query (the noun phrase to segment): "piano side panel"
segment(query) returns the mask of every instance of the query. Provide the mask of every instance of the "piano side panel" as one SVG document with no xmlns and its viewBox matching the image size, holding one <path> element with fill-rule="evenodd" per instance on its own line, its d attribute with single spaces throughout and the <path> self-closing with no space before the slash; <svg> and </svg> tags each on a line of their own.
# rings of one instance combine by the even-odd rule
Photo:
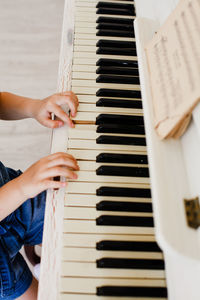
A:
<svg viewBox="0 0 200 300">
<path fill-rule="evenodd" d="M 190 127 L 184 136 L 179 140 L 174 140 L 160 141 L 154 130 L 151 94 L 150 90 L 148 70 L 144 50 L 145 45 L 151 38 L 154 33 L 159 27 L 159 23 L 151 20 L 143 19 L 137 19 L 135 23 L 135 31 L 137 43 L 137 49 L 139 64 L 145 123 L 150 170 L 152 194 L 156 231 L 156 238 L 164 253 L 166 267 L 167 283 L 170 300 L 185 300 L 192 299 L 196 300 L 200 298 L 199 283 L 200 266 L 199 259 L 200 254 L 199 247 L 199 232 L 188 227 L 186 223 L 185 213 L 183 203 L 183 198 L 192 197 L 194 192 L 199 192 L 198 175 L 198 170 L 194 171 L 195 165 L 195 161 L 193 158 L 198 151 L 197 141 L 199 141 L 199 135 L 197 129 L 194 128 L 194 122 L 191 123 Z M 196 162 L 197 168 L 200 164 L 199 158 Z M 188 174 L 192 174 L 190 180 Z M 200 126 L 195 125 L 199 130 Z M 194 120 L 199 124 L 198 120 Z M 186 156 L 188 160 L 186 164 Z"/>
<path fill-rule="evenodd" d="M 59 299 L 60 275 L 60 268 L 61 260 L 56 258 L 61 257 L 63 222 L 65 188 L 56 191 L 48 190 L 47 194 L 45 214 L 44 228 L 42 252 L 41 266 L 39 286 L 38 300 L 52 300 Z M 64 8 L 63 27 L 61 42 L 61 47 L 59 65 L 57 92 L 63 92 L 71 89 L 71 75 L 73 51 L 74 20 L 74 0 L 66 0 Z M 68 133 L 66 124 L 62 128 L 54 129 L 52 133 L 52 138 L 51 153 L 60 152 L 66 152 L 67 148 Z M 64 107 L 64 111 L 68 111 L 68 107 Z"/>
</svg>

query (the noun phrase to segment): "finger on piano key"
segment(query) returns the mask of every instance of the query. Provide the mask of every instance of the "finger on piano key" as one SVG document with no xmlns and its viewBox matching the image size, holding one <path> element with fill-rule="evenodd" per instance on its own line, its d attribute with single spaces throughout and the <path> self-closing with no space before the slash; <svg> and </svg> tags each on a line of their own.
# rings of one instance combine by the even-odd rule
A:
<svg viewBox="0 0 200 300">
<path fill-rule="evenodd" d="M 62 264 L 61 276 L 74 276 L 85 277 L 89 277 L 93 276 L 98 278 L 99 277 L 122 278 L 120 277 L 139 278 L 165 278 L 165 275 L 163 270 L 143 270 L 137 269 L 133 270 L 129 269 L 106 269 L 96 268 L 96 264 L 94 263 L 71 262 L 63 261 Z"/>
<path fill-rule="evenodd" d="M 67 194 L 66 192 L 65 201 L 65 206 L 69 206 L 88 207 L 96 207 L 97 204 L 101 201 L 116 201 L 114 202 L 120 201 L 118 202 L 123 201 L 131 203 L 137 202 L 138 203 L 146 203 L 151 204 L 151 198 L 137 198 L 129 197 L 131 198 L 125 197 L 113 197 L 105 196 L 103 197 L 94 195 L 84 194 Z"/>
<path fill-rule="evenodd" d="M 64 219 L 71 220 L 95 220 L 103 215 L 109 216 L 113 216 L 136 217 L 144 217 L 144 218 L 148 217 L 152 217 L 152 213 L 140 212 L 123 212 L 115 211 L 117 212 L 111 211 L 97 211 L 96 208 L 80 207 L 73 207 L 65 206 L 64 209 Z"/>
<path fill-rule="evenodd" d="M 147 259 L 163 259 L 163 257 L 162 253 L 152 252 L 139 252 L 129 251 L 131 252 L 125 251 L 98 251 L 95 249 L 79 248 L 65 247 L 63 248 L 62 249 L 62 260 L 71 261 L 81 261 L 85 262 L 89 261 L 92 262 L 96 262 L 97 259 L 100 259 L 106 257 L 118 258 Z"/>
<path fill-rule="evenodd" d="M 103 144 L 98 144 L 97 145 L 96 140 L 83 140 L 85 139 L 75 140 L 69 139 L 68 143 L 68 147 L 70 150 L 73 149 L 85 149 L 102 150 L 102 152 L 105 151 L 113 151 L 115 150 L 120 151 L 124 151 L 128 152 L 129 151 L 131 152 L 136 151 L 145 152 L 146 150 L 146 146 L 132 145 L 127 145 Z"/>
<path fill-rule="evenodd" d="M 69 247 L 92 248 L 96 248 L 99 243 L 101 244 L 107 242 L 142 242 L 146 243 L 150 242 L 151 243 L 155 243 L 155 236 L 153 235 L 135 235 L 133 234 L 129 235 L 125 235 L 103 234 L 92 234 L 82 233 L 84 234 L 78 233 L 64 233 L 63 236 L 63 246 Z M 156 252 L 158 251 L 153 251 Z"/>
</svg>

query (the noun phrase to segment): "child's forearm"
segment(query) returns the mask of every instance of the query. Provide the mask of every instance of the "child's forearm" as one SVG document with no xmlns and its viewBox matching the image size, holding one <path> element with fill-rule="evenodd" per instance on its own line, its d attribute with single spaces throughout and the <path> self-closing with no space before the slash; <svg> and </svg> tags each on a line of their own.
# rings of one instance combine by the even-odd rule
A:
<svg viewBox="0 0 200 300">
<path fill-rule="evenodd" d="M 29 98 L 18 96 L 17 95 L 5 92 L 1 92 L 0 95 L 0 119 L 7 120 L 16 120 L 33 117 L 35 104 L 36 104 L 37 100 L 36 100 Z"/>
<path fill-rule="evenodd" d="M 25 195 L 24 195 L 22 190 L 20 188 L 18 183 L 19 177 L 15 179 L 14 179 L 6 184 L 2 187 L 0 189 L 0 221 L 1 221 L 10 214 L 14 211 L 21 205 L 23 204 L 23 202 L 27 200 Z"/>
</svg>

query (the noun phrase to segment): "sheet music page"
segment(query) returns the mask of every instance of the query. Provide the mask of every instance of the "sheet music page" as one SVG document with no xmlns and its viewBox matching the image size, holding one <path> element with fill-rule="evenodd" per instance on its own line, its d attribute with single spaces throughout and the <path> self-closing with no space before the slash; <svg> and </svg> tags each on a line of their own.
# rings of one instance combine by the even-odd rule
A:
<svg viewBox="0 0 200 300">
<path fill-rule="evenodd" d="M 145 48 L 148 62 L 152 92 L 154 114 L 155 126 L 158 134 L 161 138 L 174 137 L 176 138 L 182 135 L 186 129 L 190 121 L 192 111 L 200 99 L 200 0 L 180 0 L 179 4 L 149 44 L 146 49 Z"/>
</svg>

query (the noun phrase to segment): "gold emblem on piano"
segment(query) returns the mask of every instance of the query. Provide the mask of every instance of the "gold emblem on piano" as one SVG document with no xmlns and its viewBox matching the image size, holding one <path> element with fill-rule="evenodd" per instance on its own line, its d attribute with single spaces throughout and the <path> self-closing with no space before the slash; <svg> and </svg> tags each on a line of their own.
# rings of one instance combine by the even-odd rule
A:
<svg viewBox="0 0 200 300">
<path fill-rule="evenodd" d="M 188 226 L 194 229 L 197 229 L 200 225 L 200 210 L 199 197 L 195 197 L 197 198 L 189 199 L 184 199 L 184 203 L 185 207 L 186 217 Z"/>
</svg>

